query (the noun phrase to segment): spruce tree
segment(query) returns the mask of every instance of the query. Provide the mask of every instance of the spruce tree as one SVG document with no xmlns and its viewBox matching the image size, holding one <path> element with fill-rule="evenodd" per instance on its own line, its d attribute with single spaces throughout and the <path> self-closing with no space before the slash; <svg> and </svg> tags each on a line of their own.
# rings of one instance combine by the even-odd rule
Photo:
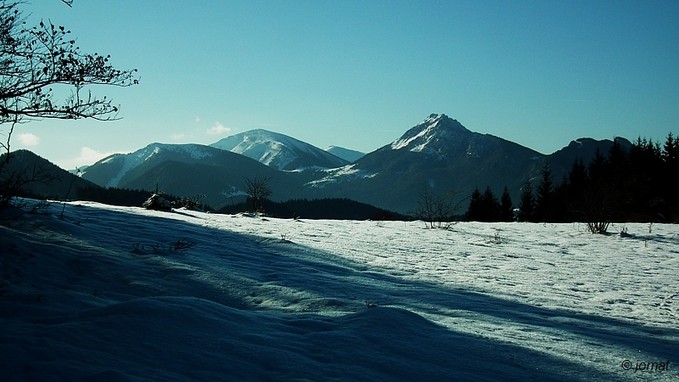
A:
<svg viewBox="0 0 679 382">
<path fill-rule="evenodd" d="M 551 170 L 548 163 L 544 163 L 541 173 L 541 181 L 537 190 L 537 197 L 535 201 L 535 219 L 542 221 L 552 221 L 554 216 L 552 201 L 553 197 L 553 183 Z"/>
<path fill-rule="evenodd" d="M 679 191 L 675 181 L 667 181 L 667 179 L 676 179 L 679 175 L 679 137 L 674 138 L 672 133 L 669 133 L 663 148 L 662 158 L 664 166 L 662 172 L 666 181 L 662 182 L 661 192 L 667 203 L 666 221 L 674 223 L 679 222 Z"/>
<path fill-rule="evenodd" d="M 466 219 L 469 221 L 480 221 L 481 217 L 481 208 L 482 210 L 481 201 L 481 194 L 477 186 L 472 193 L 470 200 L 469 206 L 466 215 Z"/>
<path fill-rule="evenodd" d="M 533 191 L 530 179 L 526 179 L 526 180 L 521 190 L 521 195 L 519 207 L 519 221 L 533 221 L 534 217 L 535 197 L 534 199 Z"/>
<path fill-rule="evenodd" d="M 511 197 L 506 186 L 505 186 L 501 197 L 500 206 L 500 212 L 502 221 L 514 221 L 513 205 Z"/>
<path fill-rule="evenodd" d="M 487 187 L 482 196 L 482 210 L 483 212 L 482 221 L 491 222 L 500 220 L 500 205 L 497 199 L 491 189 Z"/>
<path fill-rule="evenodd" d="M 578 158 L 573 163 L 570 171 L 563 187 L 564 188 L 565 208 L 566 209 L 564 219 L 574 221 L 584 221 L 587 204 L 590 183 L 586 168 L 582 160 Z"/>
</svg>

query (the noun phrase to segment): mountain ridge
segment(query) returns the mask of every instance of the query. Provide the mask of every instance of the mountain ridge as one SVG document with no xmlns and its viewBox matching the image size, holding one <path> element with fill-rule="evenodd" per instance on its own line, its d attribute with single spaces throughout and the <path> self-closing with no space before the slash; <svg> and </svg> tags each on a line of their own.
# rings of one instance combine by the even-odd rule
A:
<svg viewBox="0 0 679 382">
<path fill-rule="evenodd" d="M 190 144 L 182 145 L 152 144 L 131 154 L 113 155 L 87 168 L 83 177 L 101 185 L 116 184 L 123 187 L 148 188 L 159 184 L 173 194 L 207 193 L 214 207 L 236 202 L 233 198 L 245 196 L 244 179 L 254 177 L 271 179 L 272 199 L 278 201 L 297 198 L 348 198 L 401 213 L 408 213 L 416 208 L 417 197 L 425 188 L 442 193 L 453 192 L 463 200 L 476 188 L 489 187 L 499 193 L 504 187 L 508 188 L 513 199 L 518 200 L 520 189 L 526 180 L 536 179 L 545 161 L 552 167 L 554 180 L 561 181 L 577 157 L 586 162 L 599 150 L 604 153 L 614 143 L 609 140 L 598 141 L 587 138 L 578 139 L 552 154 L 546 155 L 506 139 L 469 130 L 458 121 L 443 114 L 431 114 L 420 123 L 406 130 L 401 137 L 350 163 L 320 149 L 285 135 L 264 130 L 253 130 L 225 138 L 210 146 Z M 331 166 L 321 158 L 335 158 Z"/>
<path fill-rule="evenodd" d="M 264 164 L 283 171 L 298 171 L 314 167 L 323 168 L 340 167 L 348 162 L 329 152 L 297 139 L 286 135 L 262 129 L 255 129 L 223 138 L 209 146 L 243 155 L 256 160 Z"/>
</svg>

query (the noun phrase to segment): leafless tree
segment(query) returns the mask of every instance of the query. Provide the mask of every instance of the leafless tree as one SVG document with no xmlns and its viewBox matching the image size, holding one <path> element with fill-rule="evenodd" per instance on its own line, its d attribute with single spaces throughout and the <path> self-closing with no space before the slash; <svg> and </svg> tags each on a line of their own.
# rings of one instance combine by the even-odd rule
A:
<svg viewBox="0 0 679 382">
<path fill-rule="evenodd" d="M 95 96 L 89 88 L 101 85 L 124 87 L 137 84 L 136 70 L 118 70 L 109 63 L 110 55 L 88 54 L 81 52 L 69 30 L 50 21 L 41 21 L 36 26 L 28 27 L 20 9 L 22 1 L 0 0 L 0 133 L 3 137 L 0 141 L 0 184 L 1 197 L 4 201 L 12 198 L 7 193 L 29 180 L 23 176 L 19 179 L 6 171 L 6 164 L 10 159 L 11 139 L 16 127 L 31 120 L 42 119 L 75 119 L 90 118 L 103 121 L 117 119 L 119 107 L 106 97 Z M 71 7 L 74 0 L 60 0 Z"/>
<path fill-rule="evenodd" d="M 256 177 L 252 178 L 245 178 L 246 184 L 248 200 L 252 206 L 253 212 L 263 212 L 264 207 L 263 203 L 271 195 L 271 191 L 268 183 L 271 178 L 261 178 Z"/>
<path fill-rule="evenodd" d="M 1 0 L 0 5 L 0 126 L 7 125 L 4 141 L 0 143 L 1 150 L 9 153 L 12 133 L 17 125 L 32 119 L 71 119 L 90 118 L 98 120 L 110 120 L 117 119 L 119 107 L 105 96 L 97 97 L 88 89 L 94 85 L 127 86 L 137 84 L 136 70 L 118 70 L 109 63 L 110 55 L 88 54 L 81 52 L 69 30 L 50 21 L 41 21 L 36 26 L 28 27 L 20 9 L 21 1 Z M 61 0 L 70 6 L 73 1 Z"/>
</svg>

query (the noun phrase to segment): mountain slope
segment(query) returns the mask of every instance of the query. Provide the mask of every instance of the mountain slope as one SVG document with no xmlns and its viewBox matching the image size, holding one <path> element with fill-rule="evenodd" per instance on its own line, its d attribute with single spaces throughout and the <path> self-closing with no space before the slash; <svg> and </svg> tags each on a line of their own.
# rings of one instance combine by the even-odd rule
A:
<svg viewBox="0 0 679 382">
<path fill-rule="evenodd" d="M 88 166 L 84 172 L 84 178 L 105 187 L 120 187 L 124 178 L 151 159 L 155 157 L 156 161 L 158 157 L 187 162 L 191 162 L 207 158 L 213 157 L 215 153 L 205 146 L 194 144 L 181 144 L 177 145 L 154 143 L 141 149 L 129 154 L 114 154 L 101 160 L 90 166 Z"/>
<path fill-rule="evenodd" d="M 326 151 L 291 137 L 261 129 L 247 131 L 223 139 L 209 146 L 246 156 L 279 170 L 291 171 L 316 167 L 325 168 L 331 168 L 343 166 L 348 162 Z"/>
<path fill-rule="evenodd" d="M 618 143 L 623 150 L 629 151 L 632 146 L 630 141 L 624 138 L 617 137 L 612 140 L 605 139 L 603 140 L 597 140 L 590 138 L 580 138 L 572 141 L 565 147 L 549 155 L 548 160 L 552 170 L 555 175 L 554 179 L 559 183 L 562 178 L 568 174 L 573 164 L 576 160 L 580 160 L 585 164 L 590 163 L 595 157 L 597 152 L 604 156 L 609 153 L 614 144 Z"/>
<path fill-rule="evenodd" d="M 441 194 L 451 192 L 456 194 L 455 200 L 461 201 L 469 196 L 475 187 L 489 187 L 500 192 L 506 185 L 517 198 L 520 187 L 527 177 L 532 177 L 541 166 L 545 156 L 533 150 L 495 136 L 471 132 L 455 120 L 443 115 L 432 114 L 421 123 L 408 130 L 401 138 L 365 156 L 341 171 L 327 172 L 325 178 L 306 186 L 311 187 L 331 189 L 335 196 L 344 196 L 381 207 L 405 213 L 412 212 L 417 207 L 418 195 L 426 188 Z"/>
<path fill-rule="evenodd" d="M 0 172 L 0 185 L 7 185 L 6 181 L 8 176 L 23 183 L 19 189 L 10 190 L 14 196 L 26 196 L 41 199 L 68 200 L 88 200 L 111 204 L 130 206 L 140 206 L 150 193 L 136 190 L 109 189 L 98 185 L 59 167 L 34 153 L 27 150 L 20 150 L 11 153 L 10 161 L 6 163 Z M 5 159 L 1 156 L 0 161 Z"/>
<path fill-rule="evenodd" d="M 9 176 L 25 184 L 18 190 L 20 195 L 29 195 L 43 198 L 60 199 L 73 199 L 82 198 L 86 190 L 99 187 L 98 186 L 69 172 L 28 150 L 20 150 L 10 153 L 10 160 L 3 165 L 4 169 L 0 173 L 0 184 L 4 184 Z M 5 161 L 5 154 L 0 157 L 0 161 Z"/>
<path fill-rule="evenodd" d="M 83 175 L 84 178 L 103 186 L 135 189 L 154 190 L 158 188 L 162 191 L 179 196 L 192 197 L 200 194 L 204 202 L 218 209 L 225 205 L 242 200 L 246 194 L 246 184 L 245 179 L 257 177 L 263 179 L 267 179 L 273 191 L 272 199 L 283 200 L 295 197 L 302 182 L 298 179 L 301 175 L 283 173 L 242 155 L 204 145 L 190 144 L 175 145 L 155 143 L 129 154 L 116 154 L 91 165 Z"/>
<path fill-rule="evenodd" d="M 218 209 L 226 204 L 238 203 L 245 193 L 245 178 L 269 178 L 274 201 L 291 199 L 346 198 L 400 213 L 412 213 L 417 207 L 419 196 L 425 189 L 437 194 L 453 193 L 455 202 L 460 204 L 458 214 L 465 211 L 469 197 L 475 188 L 490 188 L 497 196 L 506 188 L 517 205 L 521 189 L 526 179 L 538 183 L 544 163 L 551 165 L 553 181 L 560 182 L 569 171 L 574 160 L 580 158 L 587 163 L 598 149 L 605 156 L 614 142 L 607 140 L 580 139 L 549 156 L 496 136 L 470 131 L 459 122 L 443 114 L 432 114 L 394 141 L 350 164 L 320 149 L 286 136 L 262 130 L 255 130 L 224 139 L 211 146 L 153 144 L 130 154 L 117 154 L 100 161 L 86 169 L 83 177 L 100 185 L 153 190 L 158 186 L 163 191 L 181 196 L 206 195 L 205 202 Z M 629 141 L 616 139 L 625 146 Z M 306 171 L 292 171 L 302 168 Z"/>
</svg>

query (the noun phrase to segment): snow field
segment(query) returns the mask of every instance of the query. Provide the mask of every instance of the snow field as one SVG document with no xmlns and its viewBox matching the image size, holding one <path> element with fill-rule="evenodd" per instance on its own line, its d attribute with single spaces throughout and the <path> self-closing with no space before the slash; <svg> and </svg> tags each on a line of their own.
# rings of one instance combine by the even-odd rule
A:
<svg viewBox="0 0 679 382">
<path fill-rule="evenodd" d="M 627 230 L 628 235 L 591 235 L 582 224 L 457 223 L 448 230 L 426 230 L 422 222 L 313 221 L 179 211 L 168 213 L 74 201 L 66 206 L 64 220 L 58 218 L 62 206 L 55 203 L 37 214 L 28 214 L 0 225 L 0 326 L 0 378 L 6 380 L 356 380 L 532 380 L 671 381 L 679 378 L 679 322 L 673 302 L 679 298 L 679 230 L 676 225 L 616 224 L 609 231 Z M 667 370 L 625 370 L 624 362 L 670 362 Z"/>
</svg>

